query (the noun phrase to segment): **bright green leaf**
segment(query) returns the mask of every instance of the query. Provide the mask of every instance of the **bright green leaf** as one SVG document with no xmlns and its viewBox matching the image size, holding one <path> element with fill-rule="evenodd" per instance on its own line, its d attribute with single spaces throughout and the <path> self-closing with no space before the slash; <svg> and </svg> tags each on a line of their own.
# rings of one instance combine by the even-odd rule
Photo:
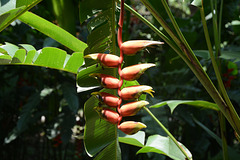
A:
<svg viewBox="0 0 240 160">
<path fill-rule="evenodd" d="M 149 137 L 145 146 L 137 152 L 137 154 L 142 153 L 154 152 L 159 154 L 163 154 L 175 160 L 185 160 L 186 157 L 185 156 L 176 145 L 169 137 L 165 137 L 160 135 L 154 135 Z M 184 149 L 189 157 L 193 157 L 192 156 L 188 149 L 179 142 L 178 142 Z"/>
<path fill-rule="evenodd" d="M 84 50 L 87 46 L 86 44 L 75 37 L 63 29 L 52 23 L 30 12 L 27 12 L 25 13 L 19 17 L 19 20 L 27 24 L 53 39 L 64 45 L 72 50 L 76 52 L 83 52 Z"/>
<path fill-rule="evenodd" d="M 25 59 L 26 53 L 27 52 L 23 49 L 20 49 L 16 51 L 14 57 L 12 58 L 12 62 L 10 63 L 23 63 Z"/>
<path fill-rule="evenodd" d="M 83 57 L 83 53 L 79 52 L 74 52 L 69 59 L 66 64 L 64 68 L 64 69 L 72 72 L 77 73 L 77 72 L 79 68 L 83 63 L 84 58 Z"/>
<path fill-rule="evenodd" d="M 32 51 L 28 51 L 26 58 L 24 63 L 28 64 L 32 64 L 33 63 L 33 59 L 36 53 L 36 51 L 34 50 L 30 50 Z"/>
<path fill-rule="evenodd" d="M 161 107 L 165 105 L 168 105 L 170 107 L 171 113 L 172 113 L 177 106 L 181 104 L 189 105 L 193 106 L 198 107 L 219 111 L 219 110 L 218 106 L 214 103 L 209 102 L 205 101 L 202 101 L 198 100 L 194 101 L 178 100 L 170 100 L 168 101 L 164 101 L 151 106 L 149 107 L 152 108 L 156 108 Z"/>
<path fill-rule="evenodd" d="M 0 46 L 0 48 L 4 49 L 4 50 L 8 52 L 6 53 L 12 57 L 16 54 L 15 53 L 19 48 L 19 47 L 10 43 L 6 42 L 5 41 L 5 45 Z"/>
<path fill-rule="evenodd" d="M 137 132 L 136 134 L 130 135 L 124 134 L 123 132 L 119 132 L 119 142 L 128 144 L 140 147 L 143 147 L 144 146 L 145 136 L 145 132 L 141 131 Z"/>
<path fill-rule="evenodd" d="M 42 66 L 48 66 L 52 68 L 63 68 L 64 61 L 66 57 L 66 52 L 62 50 L 55 48 L 49 47 L 45 47 L 47 48 L 43 48 L 40 54 L 37 59 L 36 58 L 35 64 Z"/>
<path fill-rule="evenodd" d="M 8 64 L 12 61 L 12 57 L 9 55 L 0 55 L 0 64 Z"/>
</svg>

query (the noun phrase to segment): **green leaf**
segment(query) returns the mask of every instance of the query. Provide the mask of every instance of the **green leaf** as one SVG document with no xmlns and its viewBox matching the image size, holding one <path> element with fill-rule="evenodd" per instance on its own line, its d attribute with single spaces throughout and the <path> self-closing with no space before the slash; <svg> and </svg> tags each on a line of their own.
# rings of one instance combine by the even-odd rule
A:
<svg viewBox="0 0 240 160">
<path fill-rule="evenodd" d="M 129 135 L 122 133 L 124 132 L 119 132 L 119 142 L 128 144 L 140 147 L 143 147 L 144 146 L 145 136 L 145 132 L 141 131 L 137 132 L 137 133 L 133 135 Z"/>
<path fill-rule="evenodd" d="M 83 52 L 84 50 L 87 46 L 86 44 L 75 37 L 63 29 L 48 21 L 30 12 L 27 12 L 25 13 L 19 17 L 19 20 L 27 24 L 53 39 L 64 45 L 70 49 L 76 52 Z"/>
<path fill-rule="evenodd" d="M 92 16 L 97 13 L 103 10 L 105 10 L 112 7 L 112 4 L 115 2 L 111 0 L 82 0 L 84 1 L 80 1 L 80 7 L 79 11 L 80 11 L 79 13 L 80 23 L 83 23 L 84 21 Z"/>
<path fill-rule="evenodd" d="M 12 62 L 10 63 L 23 63 L 25 59 L 26 53 L 27 52 L 23 49 L 20 49 L 16 51 L 14 57 L 12 58 Z"/>
<path fill-rule="evenodd" d="M 109 145 L 105 148 L 104 149 L 103 151 L 98 154 L 96 158 L 93 159 L 96 160 L 111 160 L 109 159 L 114 160 L 121 160 L 121 151 L 119 145 L 117 141 L 113 141 L 115 142 L 111 142 L 113 143 Z M 117 155 L 115 151 L 117 147 Z"/>
<path fill-rule="evenodd" d="M 33 7 L 34 6 L 42 0 L 10 0 L 6 3 L 0 2 L 0 31 L 1 31 L 5 28 L 13 21 L 16 19 L 22 14 Z"/>
<path fill-rule="evenodd" d="M 60 49 L 51 47 L 48 47 L 44 48 L 40 51 L 39 52 L 35 51 L 34 47 L 24 45 L 27 47 L 29 51 L 28 50 L 27 54 L 25 49 L 21 49 L 13 44 L 7 43 L 4 45 L 0 46 L 1 50 L 2 48 L 2 53 L 4 50 L 4 54 L 0 54 L 0 65 L 8 65 L 12 64 L 23 65 L 29 65 L 45 67 L 67 71 L 76 74 L 78 70 L 78 69 L 83 63 L 83 53 L 76 52 L 71 55 L 69 55 L 64 51 Z"/>
<path fill-rule="evenodd" d="M 82 87 L 98 86 L 100 85 L 99 81 L 94 78 L 89 76 L 92 73 L 101 73 L 111 75 L 113 76 L 114 74 L 114 70 L 117 70 L 113 68 L 105 68 L 103 69 L 101 65 L 97 64 L 99 65 L 94 64 L 96 65 L 93 65 L 89 67 L 83 69 L 79 71 L 78 75 L 77 76 L 77 84 Z"/>
<path fill-rule="evenodd" d="M 172 113 L 177 106 L 181 104 L 191 105 L 192 106 L 199 107 L 203 108 L 210 109 L 214 110 L 219 111 L 219 110 L 218 106 L 214 103 L 209 102 L 205 101 L 198 100 L 194 101 L 180 100 L 170 100 L 168 101 L 164 101 L 151 106 L 149 107 L 152 108 L 157 108 L 161 107 L 165 105 L 168 105 L 170 107 L 171 113 Z"/>
<path fill-rule="evenodd" d="M 201 6 L 202 8 L 202 0 L 193 0 L 191 4 L 192 5 L 193 5 L 200 8 Z"/>
<path fill-rule="evenodd" d="M 84 106 L 85 119 L 86 121 L 84 133 L 84 142 L 86 151 L 90 157 L 95 155 L 99 152 L 104 148 L 111 144 L 115 141 L 117 141 L 117 126 L 110 123 L 104 120 L 100 119 L 99 115 L 98 114 L 94 109 L 94 107 L 98 106 L 99 101 L 98 100 L 98 99 L 93 96 L 87 100 Z M 105 89 L 101 91 L 107 92 L 113 94 L 114 90 L 107 90 Z M 115 153 L 116 148 L 113 150 Z"/>
<path fill-rule="evenodd" d="M 70 83 L 63 83 L 61 87 L 62 87 L 63 93 L 63 95 L 66 100 L 68 104 L 70 109 L 75 113 L 76 113 L 79 107 L 79 103 L 77 93 L 76 87 Z"/>
<path fill-rule="evenodd" d="M 221 58 L 228 60 L 234 60 L 234 62 L 239 62 L 240 60 L 240 51 L 221 51 L 220 59 Z"/>
<path fill-rule="evenodd" d="M 36 64 L 40 66 L 48 66 L 52 68 L 63 68 L 64 61 L 66 57 L 66 52 L 62 50 L 55 48 L 49 47 L 45 47 L 47 48 L 43 48 L 40 54 L 36 60 L 35 63 Z"/>
<path fill-rule="evenodd" d="M 159 154 L 163 154 L 175 160 L 185 160 L 186 157 L 184 155 L 176 145 L 169 137 L 165 137 L 160 135 L 152 135 L 154 136 L 150 136 L 147 141 L 145 146 L 140 149 L 137 153 L 137 154 L 142 153 L 154 152 Z M 186 147 L 179 142 L 178 142 L 185 150 L 189 156 L 190 157 L 192 157 L 191 153 L 190 153 Z"/>
<path fill-rule="evenodd" d="M 194 53 L 197 54 L 195 55 L 200 57 L 207 60 L 210 59 L 210 55 L 208 50 L 194 50 Z"/>
<path fill-rule="evenodd" d="M 76 53 L 73 53 L 67 62 L 64 68 L 69 71 L 72 72 L 77 73 L 77 72 L 79 68 L 83 63 L 84 59 L 83 57 L 83 53 L 79 52 L 74 52 Z"/>
</svg>

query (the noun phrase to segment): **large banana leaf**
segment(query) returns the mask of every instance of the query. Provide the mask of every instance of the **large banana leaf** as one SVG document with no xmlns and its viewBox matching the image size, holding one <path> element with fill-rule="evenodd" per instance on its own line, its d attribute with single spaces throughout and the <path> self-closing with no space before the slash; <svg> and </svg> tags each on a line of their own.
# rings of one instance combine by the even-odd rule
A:
<svg viewBox="0 0 240 160">
<path fill-rule="evenodd" d="M 9 43 L 5 43 L 7 44 L 0 46 L 0 65 L 28 65 L 46 67 L 61 70 L 70 72 L 76 74 L 78 70 L 78 69 L 83 63 L 83 53 L 79 52 L 75 52 L 71 55 L 68 54 L 64 51 L 60 49 L 51 47 L 47 47 L 42 49 L 43 50 L 36 51 L 34 47 L 30 45 L 22 45 L 22 48 L 19 47 L 15 45 Z"/>
</svg>

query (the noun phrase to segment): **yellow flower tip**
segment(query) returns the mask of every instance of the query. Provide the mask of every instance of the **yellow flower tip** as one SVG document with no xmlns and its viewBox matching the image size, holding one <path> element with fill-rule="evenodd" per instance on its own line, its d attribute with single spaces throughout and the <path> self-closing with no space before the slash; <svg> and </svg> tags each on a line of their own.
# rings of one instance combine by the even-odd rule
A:
<svg viewBox="0 0 240 160">
<path fill-rule="evenodd" d="M 126 134 L 131 135 L 136 133 L 140 130 L 147 127 L 146 125 L 140 122 L 128 121 L 122 123 L 118 126 L 118 130 L 119 129 Z"/>
<path fill-rule="evenodd" d="M 83 58 L 94 59 L 92 60 L 97 60 L 98 56 L 98 53 L 93 53 L 95 54 L 89 54 L 83 57 Z"/>
<path fill-rule="evenodd" d="M 93 74 L 89 74 L 89 76 L 94 78 L 97 79 L 100 77 L 100 73 L 91 73 Z"/>
<path fill-rule="evenodd" d="M 152 93 L 154 93 L 156 92 L 151 89 L 148 90 L 145 90 L 144 92 L 149 94 L 150 95 L 152 96 L 150 97 L 154 97 Z"/>
</svg>

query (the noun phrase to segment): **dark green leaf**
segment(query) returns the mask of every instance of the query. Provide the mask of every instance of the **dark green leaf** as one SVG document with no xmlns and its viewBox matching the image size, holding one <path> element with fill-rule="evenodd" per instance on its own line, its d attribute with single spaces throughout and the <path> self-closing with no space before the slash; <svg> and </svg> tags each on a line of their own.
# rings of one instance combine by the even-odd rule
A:
<svg viewBox="0 0 240 160">
<path fill-rule="evenodd" d="M 117 140 L 117 126 L 110 123 L 104 120 L 100 119 L 99 115 L 98 114 L 94 109 L 94 107 L 98 106 L 99 100 L 94 97 L 92 95 L 92 97 L 88 99 L 84 106 L 84 110 L 86 122 L 85 126 L 84 135 L 84 142 L 86 150 L 89 156 L 93 156 L 107 146 L 113 143 Z M 113 94 L 113 90 L 102 90 L 104 91 Z M 115 152 L 116 148 L 111 151 Z"/>
<path fill-rule="evenodd" d="M 108 9 L 108 8 L 112 7 L 113 3 L 115 3 L 114 1 L 110 0 L 97 0 L 99 1 L 93 0 L 82 0 L 84 1 L 80 1 L 80 11 L 79 13 L 80 23 L 82 23 L 87 19 L 100 11 Z"/>
<path fill-rule="evenodd" d="M 64 97 L 66 100 L 71 110 L 75 113 L 76 113 L 79 107 L 79 103 L 78 99 L 77 92 L 75 85 L 74 85 L 70 83 L 64 83 L 63 85 L 62 83 L 62 88 Z"/>
</svg>

